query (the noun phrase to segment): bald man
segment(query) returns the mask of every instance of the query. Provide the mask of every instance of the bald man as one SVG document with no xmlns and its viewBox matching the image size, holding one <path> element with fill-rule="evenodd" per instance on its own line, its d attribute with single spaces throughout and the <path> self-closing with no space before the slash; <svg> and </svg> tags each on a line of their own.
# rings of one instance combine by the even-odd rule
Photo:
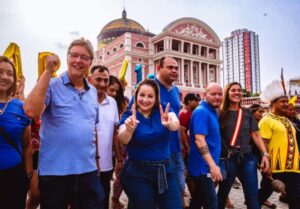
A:
<svg viewBox="0 0 300 209">
<path fill-rule="evenodd" d="M 205 99 L 194 111 L 190 123 L 190 134 L 191 146 L 188 167 L 189 174 L 193 179 L 195 183 L 195 190 L 192 197 L 190 209 L 197 209 L 202 207 L 205 209 L 217 209 L 217 196 L 215 190 L 214 181 L 221 181 L 223 179 L 220 168 L 218 165 L 221 151 L 221 139 L 219 127 L 218 115 L 216 109 L 221 105 L 223 98 L 223 92 L 221 86 L 216 83 L 212 83 L 207 86 L 205 94 Z"/>
</svg>

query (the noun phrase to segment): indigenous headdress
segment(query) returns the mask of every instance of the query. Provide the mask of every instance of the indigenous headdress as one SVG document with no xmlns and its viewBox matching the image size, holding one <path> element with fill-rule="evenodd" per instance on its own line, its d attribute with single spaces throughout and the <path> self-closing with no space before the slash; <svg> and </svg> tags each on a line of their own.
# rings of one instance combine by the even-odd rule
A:
<svg viewBox="0 0 300 209">
<path fill-rule="evenodd" d="M 277 80 L 273 81 L 268 85 L 266 87 L 262 93 L 260 95 L 260 99 L 265 102 L 270 103 L 279 98 L 284 96 L 288 96 L 289 91 L 288 87 L 290 86 L 284 81 L 283 74 L 283 69 L 281 69 L 281 81 Z"/>
</svg>

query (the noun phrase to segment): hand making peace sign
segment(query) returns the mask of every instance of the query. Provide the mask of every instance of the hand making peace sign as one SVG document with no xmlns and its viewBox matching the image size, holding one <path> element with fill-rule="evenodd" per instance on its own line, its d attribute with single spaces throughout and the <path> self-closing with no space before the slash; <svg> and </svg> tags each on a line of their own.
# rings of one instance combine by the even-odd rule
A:
<svg viewBox="0 0 300 209">
<path fill-rule="evenodd" d="M 136 127 L 139 122 L 136 118 L 136 109 L 134 104 L 133 104 L 131 109 L 132 111 L 132 115 L 126 119 L 125 124 L 127 132 L 128 131 L 132 133 L 133 133 Z"/>
<path fill-rule="evenodd" d="M 172 117 L 170 117 L 169 112 L 170 104 L 168 103 L 164 112 L 161 104 L 160 106 L 160 110 L 161 120 L 162 125 L 168 128 L 170 128 L 170 127 L 172 123 Z"/>
</svg>

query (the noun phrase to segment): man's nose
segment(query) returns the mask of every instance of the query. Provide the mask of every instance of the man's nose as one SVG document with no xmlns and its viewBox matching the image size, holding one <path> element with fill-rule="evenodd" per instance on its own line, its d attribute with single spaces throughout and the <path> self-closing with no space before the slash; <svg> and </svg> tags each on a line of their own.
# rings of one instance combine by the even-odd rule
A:
<svg viewBox="0 0 300 209">
<path fill-rule="evenodd" d="M 1 79 L 7 79 L 8 77 L 9 76 L 5 73 L 3 73 L 1 77 L 3 78 Z"/>
</svg>

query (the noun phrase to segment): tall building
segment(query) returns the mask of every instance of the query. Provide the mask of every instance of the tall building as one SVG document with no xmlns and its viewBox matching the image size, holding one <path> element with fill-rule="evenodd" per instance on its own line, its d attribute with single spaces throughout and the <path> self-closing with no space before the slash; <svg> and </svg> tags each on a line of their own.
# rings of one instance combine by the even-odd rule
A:
<svg viewBox="0 0 300 209">
<path fill-rule="evenodd" d="M 236 30 L 232 32 L 230 37 L 225 38 L 222 45 L 223 55 L 223 84 L 224 86 L 229 83 L 235 81 L 240 83 L 244 89 L 253 94 L 261 92 L 260 77 L 260 71 L 259 48 L 259 41 L 258 36 L 255 32 L 245 29 L 240 30 Z"/>
<path fill-rule="evenodd" d="M 164 56 L 170 56 L 176 59 L 179 66 L 179 76 L 176 84 L 179 88 L 183 96 L 189 92 L 197 93 L 203 96 L 204 89 L 209 82 L 216 82 L 220 83 L 220 78 L 219 74 L 221 65 L 220 54 L 221 41 L 215 32 L 205 23 L 200 20 L 193 18 L 181 18 L 170 23 L 160 33 L 156 35 L 145 30 L 143 26 L 136 21 L 128 18 L 125 9 L 121 18 L 113 20 L 102 28 L 97 38 L 98 44 L 97 50 L 95 54 L 94 64 L 99 64 L 106 65 L 112 75 L 119 76 L 123 60 L 126 59 L 128 62 L 127 72 L 125 77 L 128 84 L 125 93 L 127 96 L 131 96 L 134 91 L 136 80 L 135 66 L 141 63 L 143 67 L 142 76 L 144 80 L 150 72 L 155 75 L 159 59 Z"/>
</svg>

